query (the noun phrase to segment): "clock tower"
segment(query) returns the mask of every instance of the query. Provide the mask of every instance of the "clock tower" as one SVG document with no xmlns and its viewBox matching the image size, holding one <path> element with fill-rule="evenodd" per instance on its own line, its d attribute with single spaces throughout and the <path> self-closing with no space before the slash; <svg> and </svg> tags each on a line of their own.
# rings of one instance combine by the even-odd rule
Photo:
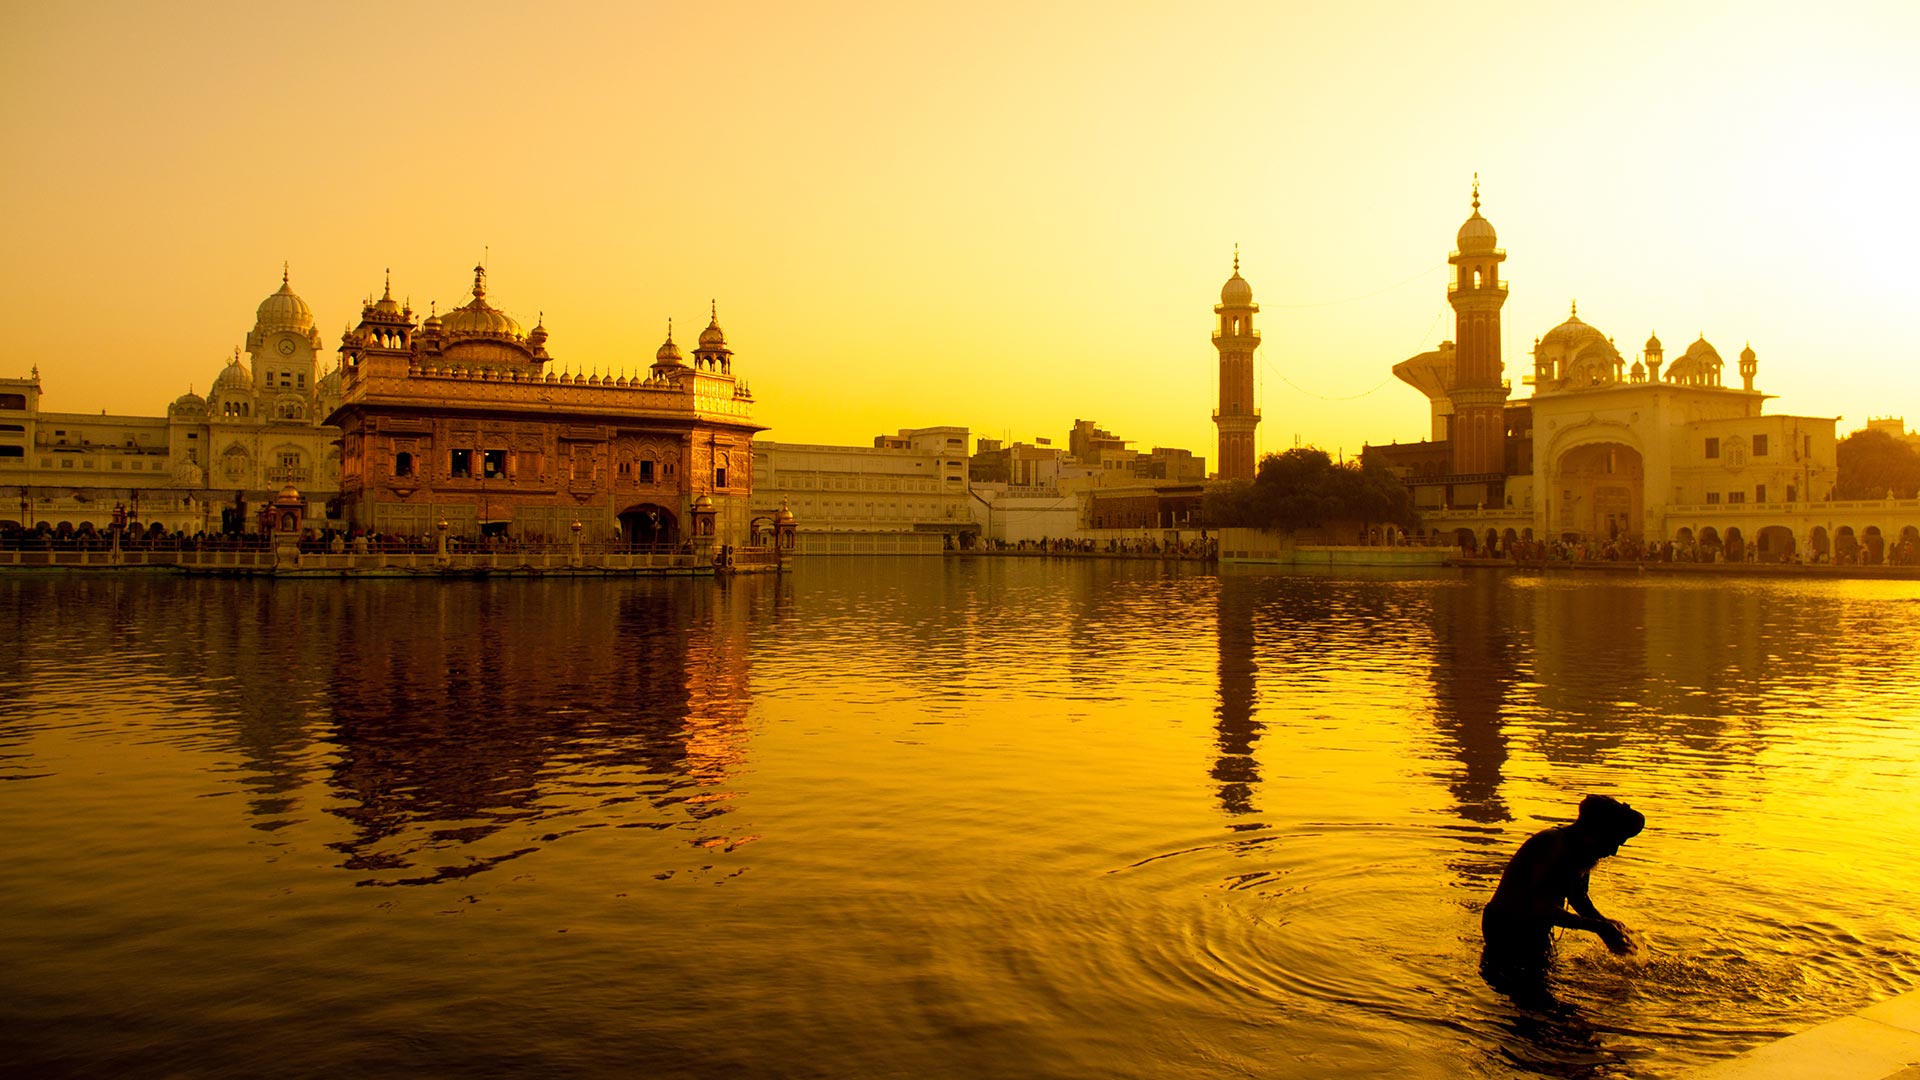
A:
<svg viewBox="0 0 1920 1080">
<path fill-rule="evenodd" d="M 262 416 L 267 419 L 314 421 L 317 404 L 316 356 L 321 344 L 310 307 L 291 290 L 287 271 L 284 267 L 281 288 L 258 305 L 255 324 L 244 341 L 251 356 L 255 398 Z"/>
</svg>

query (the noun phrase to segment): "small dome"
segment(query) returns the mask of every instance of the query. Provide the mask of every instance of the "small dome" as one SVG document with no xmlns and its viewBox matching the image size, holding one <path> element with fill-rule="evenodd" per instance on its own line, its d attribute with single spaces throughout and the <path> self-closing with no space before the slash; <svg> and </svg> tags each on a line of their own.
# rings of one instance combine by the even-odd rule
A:
<svg viewBox="0 0 1920 1080">
<path fill-rule="evenodd" d="M 695 510 L 711 510 L 714 506 L 714 502 L 710 495 L 702 494 L 694 499 L 692 505 Z"/>
<path fill-rule="evenodd" d="M 783 524 L 791 523 L 795 518 L 784 499 L 782 504 L 772 517 L 776 523 Z"/>
<path fill-rule="evenodd" d="M 205 412 L 208 406 L 205 399 L 190 391 L 175 399 L 169 407 L 171 412 Z"/>
<path fill-rule="evenodd" d="M 537 348 L 543 345 L 548 338 L 548 333 L 544 327 L 544 313 L 542 312 L 533 330 L 529 332 L 527 339 L 529 345 Z"/>
<path fill-rule="evenodd" d="M 1740 352 L 1740 360 L 1744 363 L 1752 363 L 1756 358 L 1756 354 L 1749 344 Z"/>
<path fill-rule="evenodd" d="M 288 483 L 283 488 L 279 494 L 279 500 L 296 502 L 301 499 L 300 491 L 292 484 Z"/>
<path fill-rule="evenodd" d="M 283 269 L 283 280 L 281 288 L 260 303 L 257 309 L 256 318 L 257 329 L 263 332 L 278 330 L 294 330 L 304 333 L 313 328 L 313 317 L 310 306 L 290 289 L 287 272 Z"/>
<path fill-rule="evenodd" d="M 1486 253 L 1494 251 L 1497 245 L 1497 235 L 1492 224 L 1479 213 L 1480 201 L 1478 195 L 1479 184 L 1476 172 L 1474 179 L 1471 204 L 1473 212 L 1457 233 L 1456 246 L 1459 253 Z"/>
<path fill-rule="evenodd" d="M 1459 229 L 1456 240 L 1457 249 L 1463 253 L 1481 253 L 1493 251 L 1497 246 L 1497 235 L 1493 225 L 1476 211 Z"/>
<path fill-rule="evenodd" d="M 702 347 L 726 345 L 723 331 L 715 321 L 702 331 L 699 337 L 699 343 Z"/>
<path fill-rule="evenodd" d="M 398 316 L 402 313 L 400 306 L 391 295 L 390 270 L 385 283 L 383 297 L 372 305 L 373 310 L 382 314 L 394 316 Z"/>
<path fill-rule="evenodd" d="M 1705 361 L 1710 358 L 1713 363 L 1718 364 L 1722 362 L 1717 350 L 1702 336 L 1688 347 L 1684 355 L 1684 359 Z"/>
<path fill-rule="evenodd" d="M 1226 306 L 1246 306 L 1252 302 L 1252 292 L 1250 284 L 1236 271 L 1223 286 L 1221 292 L 1221 303 Z"/>
<path fill-rule="evenodd" d="M 1651 334 L 1644 347 L 1644 351 L 1650 353 L 1660 352 L 1663 347 L 1657 336 Z"/>
<path fill-rule="evenodd" d="M 215 395 L 226 392 L 250 393 L 252 389 L 253 379 L 250 371 L 240 358 L 237 349 L 229 362 L 216 378 L 210 394 Z"/>
<path fill-rule="evenodd" d="M 678 364 L 682 362 L 682 357 L 677 345 L 673 342 L 670 330 L 668 336 L 656 353 L 656 364 Z"/>
</svg>

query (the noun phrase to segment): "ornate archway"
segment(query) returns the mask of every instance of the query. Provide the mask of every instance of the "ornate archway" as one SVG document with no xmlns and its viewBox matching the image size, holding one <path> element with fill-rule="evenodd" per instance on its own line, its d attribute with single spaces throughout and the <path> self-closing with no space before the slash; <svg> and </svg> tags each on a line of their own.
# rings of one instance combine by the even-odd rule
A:
<svg viewBox="0 0 1920 1080">
<path fill-rule="evenodd" d="M 618 515 L 623 544 L 630 550 L 661 550 L 676 547 L 680 539 L 677 517 L 665 507 L 650 503 L 642 503 L 629 507 Z"/>
<path fill-rule="evenodd" d="M 1641 536 L 1644 525 L 1644 467 L 1641 452 L 1624 442 L 1600 441 L 1579 444 L 1560 453 L 1553 463 L 1549 486 L 1556 500 L 1552 525 L 1556 533 L 1592 540 L 1606 540 Z"/>
</svg>

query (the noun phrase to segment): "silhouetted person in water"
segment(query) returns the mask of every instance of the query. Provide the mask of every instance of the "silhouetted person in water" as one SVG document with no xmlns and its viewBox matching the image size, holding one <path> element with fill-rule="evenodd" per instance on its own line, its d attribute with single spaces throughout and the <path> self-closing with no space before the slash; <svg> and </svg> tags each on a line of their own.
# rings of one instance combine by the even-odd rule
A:
<svg viewBox="0 0 1920 1080">
<path fill-rule="evenodd" d="M 1513 856 L 1482 916 L 1486 964 L 1497 969 L 1545 969 L 1555 926 L 1595 933 L 1616 954 L 1632 950 L 1623 924 L 1602 916 L 1589 897 L 1589 874 L 1600 859 L 1616 854 L 1621 844 L 1643 831 L 1645 816 L 1611 797 L 1590 794 L 1582 800 L 1575 823 L 1547 828 L 1528 839 Z"/>
</svg>

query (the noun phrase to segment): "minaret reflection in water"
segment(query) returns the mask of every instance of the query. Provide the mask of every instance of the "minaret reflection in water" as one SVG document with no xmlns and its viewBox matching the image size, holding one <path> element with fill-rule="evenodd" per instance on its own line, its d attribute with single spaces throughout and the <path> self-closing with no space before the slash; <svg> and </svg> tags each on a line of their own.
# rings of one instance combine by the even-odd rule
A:
<svg viewBox="0 0 1920 1080">
<path fill-rule="evenodd" d="M 1258 703 L 1256 645 L 1253 617 L 1258 601 L 1245 580 L 1222 578 L 1218 582 L 1217 620 L 1219 697 L 1215 710 L 1215 736 L 1216 756 L 1210 775 L 1218 783 L 1217 796 L 1223 810 L 1235 817 L 1256 814 L 1253 793 L 1261 778 L 1254 751 L 1265 725 L 1254 718 Z"/>
</svg>

